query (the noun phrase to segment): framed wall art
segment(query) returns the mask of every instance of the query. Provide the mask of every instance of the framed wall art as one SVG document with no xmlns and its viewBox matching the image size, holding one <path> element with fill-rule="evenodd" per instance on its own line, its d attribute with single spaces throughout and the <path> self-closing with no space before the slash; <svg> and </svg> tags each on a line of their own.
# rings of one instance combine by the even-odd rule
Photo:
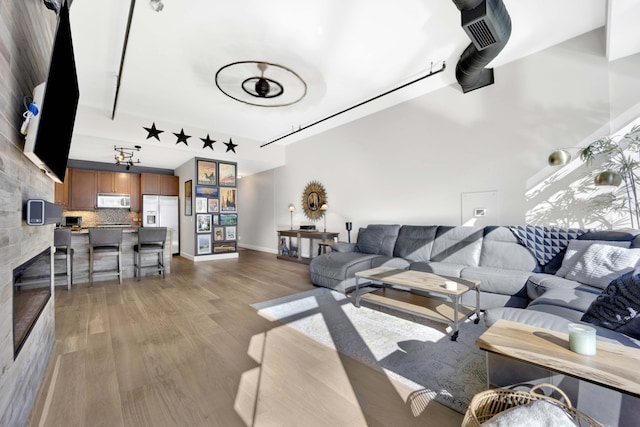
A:
<svg viewBox="0 0 640 427">
<path fill-rule="evenodd" d="M 218 243 L 214 243 L 213 252 L 216 253 L 235 252 L 236 250 L 236 244 L 233 242 L 222 242 Z"/>
<path fill-rule="evenodd" d="M 217 185 L 217 162 L 201 160 L 197 160 L 197 184 L 206 185 Z"/>
<path fill-rule="evenodd" d="M 220 223 L 219 215 L 217 214 L 215 214 L 211 217 L 213 217 L 213 225 L 219 225 Z"/>
<path fill-rule="evenodd" d="M 225 240 L 224 235 L 224 227 L 214 227 L 214 240 L 216 241 L 220 241 Z"/>
<path fill-rule="evenodd" d="M 220 212 L 237 212 L 237 192 L 236 188 L 220 188 Z"/>
<path fill-rule="evenodd" d="M 235 213 L 221 213 L 220 216 L 220 225 L 228 226 L 237 225 L 237 214 Z"/>
<path fill-rule="evenodd" d="M 187 180 L 189 181 L 185 181 L 185 216 L 192 216 L 192 180 Z"/>
<path fill-rule="evenodd" d="M 225 240 L 236 240 L 236 227 L 234 226 L 230 226 L 232 227 L 226 227 L 225 230 Z"/>
<path fill-rule="evenodd" d="M 219 194 L 218 187 L 211 187 L 199 185 L 196 185 L 196 189 L 195 192 L 197 197 L 217 198 Z"/>
<path fill-rule="evenodd" d="M 216 198 L 210 198 L 212 199 L 208 199 L 208 212 L 212 213 L 219 212 L 219 200 Z"/>
<path fill-rule="evenodd" d="M 209 234 L 204 234 L 202 235 L 198 235 L 197 238 L 197 253 L 198 255 L 205 254 L 209 254 L 212 252 L 211 245 L 211 235 Z"/>
<path fill-rule="evenodd" d="M 210 233 L 211 231 L 211 214 L 197 214 L 196 217 L 197 218 L 196 225 L 197 229 L 197 233 Z"/>
<path fill-rule="evenodd" d="M 219 186 L 225 186 L 236 187 L 236 164 L 220 163 L 219 166 Z"/>
<path fill-rule="evenodd" d="M 195 212 L 198 213 L 207 213 L 208 205 L 208 199 L 203 197 L 196 197 L 195 200 Z"/>
</svg>

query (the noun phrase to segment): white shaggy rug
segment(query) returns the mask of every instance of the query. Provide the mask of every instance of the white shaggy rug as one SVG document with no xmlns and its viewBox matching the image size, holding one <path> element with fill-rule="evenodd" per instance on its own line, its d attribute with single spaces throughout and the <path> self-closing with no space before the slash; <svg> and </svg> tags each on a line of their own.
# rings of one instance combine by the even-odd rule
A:
<svg viewBox="0 0 640 427">
<path fill-rule="evenodd" d="M 351 298 L 325 288 L 318 288 L 286 297 L 251 305 L 263 316 L 271 320 L 278 320 L 325 344 L 335 348 L 342 353 L 377 369 L 382 370 L 390 377 L 403 383 L 414 389 L 413 395 L 422 400 L 433 399 L 463 414 L 473 395 L 486 388 L 485 354 L 475 345 L 476 338 L 486 329 L 482 320 L 478 324 L 468 321 L 461 325 L 457 342 L 451 341 L 444 324 L 404 315 L 403 319 L 391 311 L 380 307 L 370 308 L 363 306 L 356 308 L 351 302 Z"/>
</svg>

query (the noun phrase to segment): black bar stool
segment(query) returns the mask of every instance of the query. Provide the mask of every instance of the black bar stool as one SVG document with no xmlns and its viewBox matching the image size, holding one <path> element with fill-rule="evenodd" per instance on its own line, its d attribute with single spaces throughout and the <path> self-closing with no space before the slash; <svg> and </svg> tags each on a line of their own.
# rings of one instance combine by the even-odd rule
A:
<svg viewBox="0 0 640 427">
<path fill-rule="evenodd" d="M 167 227 L 140 227 L 138 230 L 138 244 L 134 245 L 134 274 L 139 282 L 141 279 L 141 270 L 150 269 L 162 274 L 163 279 L 165 278 L 164 255 L 164 250 L 167 231 Z M 142 256 L 148 254 L 157 254 L 157 260 L 156 264 L 142 265 Z"/>
<path fill-rule="evenodd" d="M 89 266 L 89 286 L 92 287 L 94 277 L 113 275 L 117 275 L 121 285 L 122 283 L 122 261 L 121 263 L 123 228 L 89 228 L 89 251 L 90 255 Z M 94 267 L 95 255 L 113 255 L 117 257 L 117 264 L 116 269 L 96 271 L 94 271 Z"/>
<path fill-rule="evenodd" d="M 66 276 L 67 288 L 70 291 L 72 283 L 73 263 L 73 258 L 74 250 L 71 246 L 71 229 L 67 228 L 56 228 L 54 231 L 54 245 L 56 250 L 54 256 L 54 260 L 65 260 L 66 266 L 64 274 Z"/>
</svg>

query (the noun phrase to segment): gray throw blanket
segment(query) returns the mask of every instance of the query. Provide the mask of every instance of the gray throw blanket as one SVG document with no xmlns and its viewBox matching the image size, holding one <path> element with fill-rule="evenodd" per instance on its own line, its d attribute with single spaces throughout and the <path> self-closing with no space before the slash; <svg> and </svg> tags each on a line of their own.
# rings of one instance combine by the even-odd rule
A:
<svg viewBox="0 0 640 427">
<path fill-rule="evenodd" d="M 591 304 L 583 316 L 581 320 L 619 332 L 640 340 L 640 268 L 637 268 L 633 271 L 625 274 L 612 281 L 607 287 Z"/>
</svg>

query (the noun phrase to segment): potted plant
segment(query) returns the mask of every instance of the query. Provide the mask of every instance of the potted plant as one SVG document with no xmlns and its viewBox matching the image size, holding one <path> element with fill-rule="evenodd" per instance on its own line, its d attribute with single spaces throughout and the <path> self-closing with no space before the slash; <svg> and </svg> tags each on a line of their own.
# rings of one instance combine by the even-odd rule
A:
<svg viewBox="0 0 640 427">
<path fill-rule="evenodd" d="M 640 206 L 638 202 L 638 193 L 639 177 L 636 170 L 640 164 L 640 125 L 636 125 L 627 133 L 618 139 L 608 136 L 600 138 L 579 151 L 579 155 L 582 161 L 589 165 L 598 157 L 603 158 L 601 166 L 603 170 L 595 176 L 595 185 L 600 186 L 608 186 L 619 187 L 624 181 L 624 185 L 621 190 L 626 199 L 632 228 L 640 228 Z"/>
</svg>

